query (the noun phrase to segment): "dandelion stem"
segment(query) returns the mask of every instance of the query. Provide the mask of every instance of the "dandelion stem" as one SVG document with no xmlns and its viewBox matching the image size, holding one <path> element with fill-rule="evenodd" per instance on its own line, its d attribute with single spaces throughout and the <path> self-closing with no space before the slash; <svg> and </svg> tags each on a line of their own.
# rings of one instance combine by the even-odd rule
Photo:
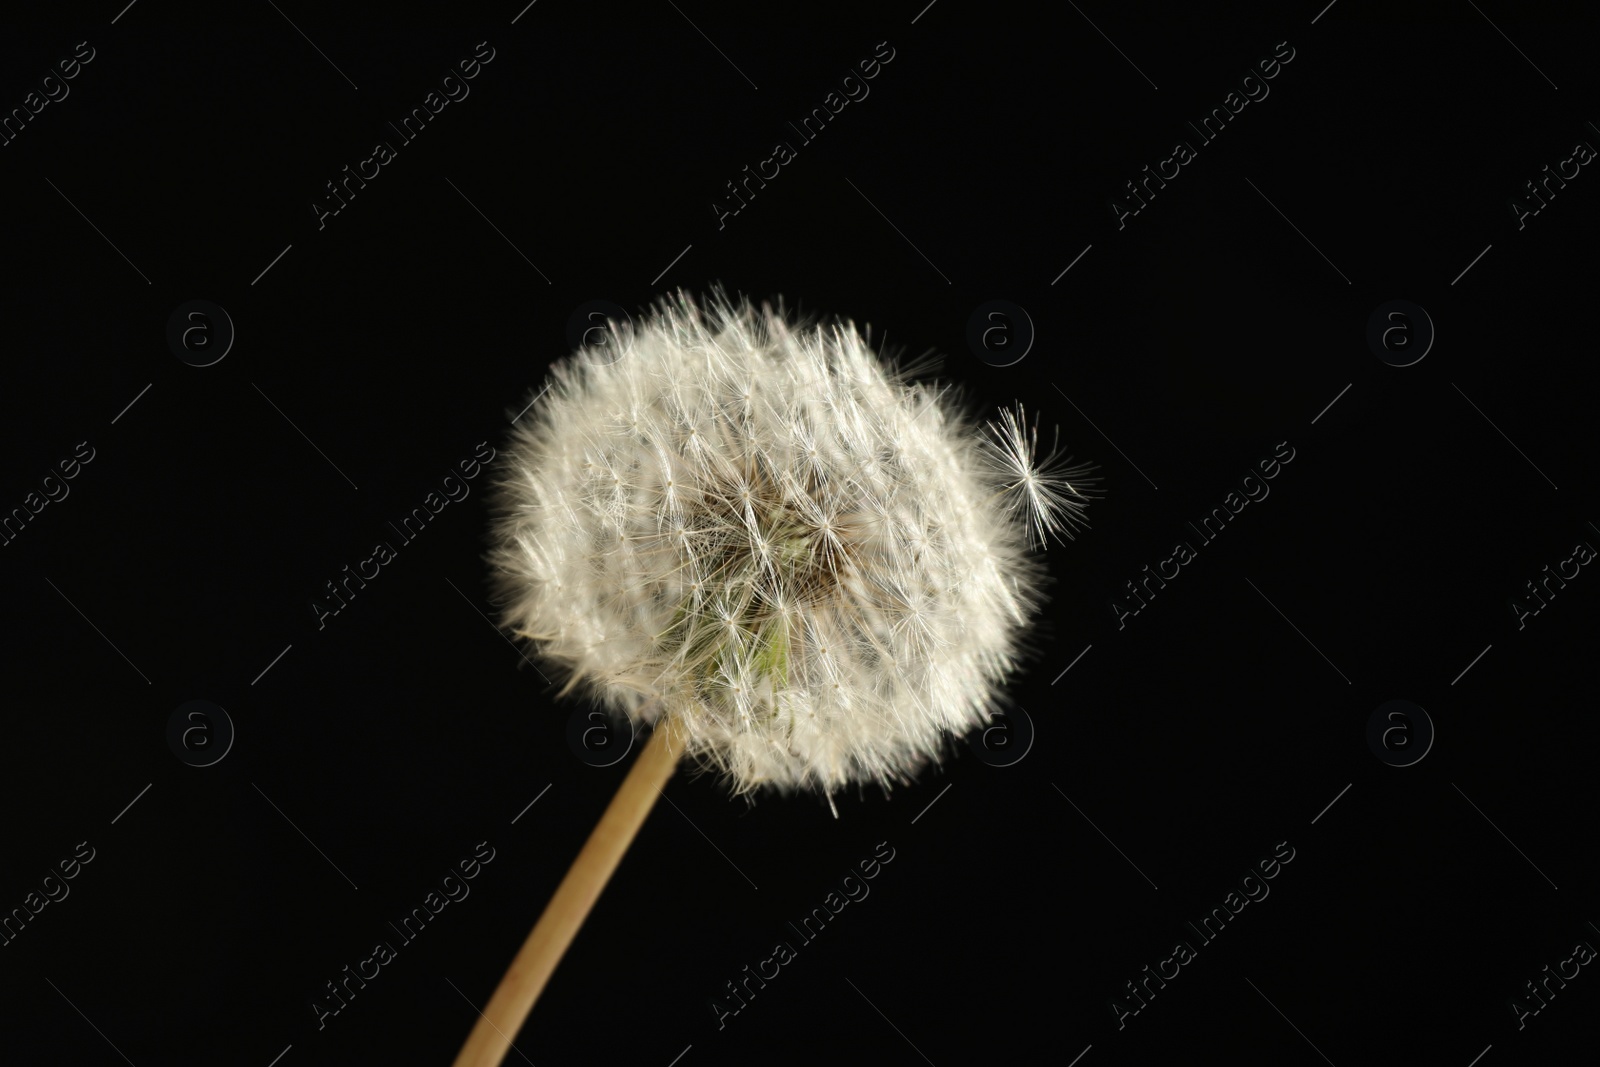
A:
<svg viewBox="0 0 1600 1067">
<path fill-rule="evenodd" d="M 499 1067 L 514 1034 L 518 1032 L 552 974 L 673 773 L 685 744 L 685 733 L 669 718 L 660 720 L 652 734 L 483 1011 L 453 1064 L 457 1067 Z"/>
</svg>

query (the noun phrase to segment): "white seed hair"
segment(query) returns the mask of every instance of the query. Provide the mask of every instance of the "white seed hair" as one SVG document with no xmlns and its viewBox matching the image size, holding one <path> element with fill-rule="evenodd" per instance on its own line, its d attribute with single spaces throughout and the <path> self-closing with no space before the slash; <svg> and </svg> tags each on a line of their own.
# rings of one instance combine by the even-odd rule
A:
<svg viewBox="0 0 1600 1067">
<path fill-rule="evenodd" d="M 582 348 L 552 366 L 549 389 L 515 425 L 492 499 L 495 517 L 491 553 L 504 625 L 566 679 L 561 695 L 581 686 L 603 707 L 645 726 L 671 715 L 685 732 L 685 756 L 719 772 L 735 791 L 817 789 L 829 796 L 849 784 L 901 783 L 941 756 L 947 737 L 987 724 L 1020 660 L 1025 630 L 1044 600 L 1045 567 L 1031 549 L 1052 535 L 1070 537 L 1094 491 L 1090 466 L 1035 460 L 1035 437 L 1019 411 L 980 427 L 937 387 L 911 380 L 911 371 L 882 362 L 851 323 L 817 326 L 715 289 L 703 308 L 681 291 L 652 308 L 619 358 L 615 344 Z"/>
</svg>

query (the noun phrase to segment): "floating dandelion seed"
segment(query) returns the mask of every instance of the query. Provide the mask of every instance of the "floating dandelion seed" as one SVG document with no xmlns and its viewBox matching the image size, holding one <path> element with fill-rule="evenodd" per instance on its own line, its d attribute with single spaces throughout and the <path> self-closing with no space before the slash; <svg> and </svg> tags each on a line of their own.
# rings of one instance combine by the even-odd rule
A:
<svg viewBox="0 0 1600 1067">
<path fill-rule="evenodd" d="M 1000 424 L 989 423 L 987 427 L 993 435 L 990 450 L 995 470 L 1004 481 L 1002 492 L 1011 497 L 1010 509 L 1021 508 L 1025 514 L 1032 547 L 1044 547 L 1049 537 L 1073 539 L 1072 528 L 1088 525 L 1082 511 L 1090 500 L 1101 495 L 1096 488 L 1101 479 L 1093 474 L 1096 465 L 1085 463 L 1073 465 L 1069 456 L 1064 458 L 1057 443 L 1043 460 L 1037 460 L 1037 425 L 1027 428 L 1025 412 L 1019 403 L 1017 411 L 1005 410 L 1000 413 Z"/>
<path fill-rule="evenodd" d="M 736 793 L 814 789 L 829 797 L 850 785 L 903 783 L 941 756 L 946 738 L 988 723 L 1020 662 L 1023 633 L 1041 605 L 1047 572 L 1033 549 L 1080 526 L 1095 483 L 1091 467 L 1036 456 L 1037 430 L 1019 409 L 982 426 L 935 388 L 880 360 L 851 323 L 821 326 L 714 292 L 703 308 L 681 292 L 655 306 L 619 359 L 612 348 L 583 348 L 553 366 L 550 386 L 516 426 L 496 493 L 493 562 L 505 625 L 566 680 L 561 694 L 576 690 L 655 732 L 465 1045 L 457 1064 L 496 1064 L 523 1019 L 681 755 L 720 773 Z"/>
</svg>

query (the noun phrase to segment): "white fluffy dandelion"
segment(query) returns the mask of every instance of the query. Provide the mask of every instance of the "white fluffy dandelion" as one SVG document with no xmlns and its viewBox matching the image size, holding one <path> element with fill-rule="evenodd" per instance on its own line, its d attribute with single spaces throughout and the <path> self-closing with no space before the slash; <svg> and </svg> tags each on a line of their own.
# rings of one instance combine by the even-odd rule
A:
<svg viewBox="0 0 1600 1067">
<path fill-rule="evenodd" d="M 815 788 L 829 796 L 849 783 L 900 783 L 940 754 L 945 738 L 985 723 L 1019 661 L 1025 628 L 1041 603 L 1045 570 L 1030 549 L 1050 536 L 1070 536 L 1093 492 L 1088 468 L 1035 457 L 1036 434 L 1019 410 L 981 427 L 936 390 L 881 362 L 852 324 L 819 327 L 715 293 L 703 309 L 681 294 L 656 306 L 619 359 L 610 347 L 581 349 L 554 367 L 548 390 L 518 423 L 495 500 L 495 563 L 506 624 L 548 663 L 611 709 L 655 730 L 475 1024 L 456 1061 L 457 1067 L 497 1066 L 683 753 L 721 771 L 737 790 Z"/>
<path fill-rule="evenodd" d="M 1045 569 L 1031 549 L 1049 536 L 1071 536 L 1093 491 L 1088 467 L 1035 459 L 1035 433 L 1018 412 L 981 427 L 931 387 L 880 361 L 851 323 L 824 328 L 715 293 L 703 309 L 681 293 L 655 307 L 620 359 L 611 348 L 582 349 L 554 367 L 548 393 L 518 422 L 499 489 L 495 562 L 506 624 L 575 686 L 642 726 L 667 716 L 682 725 L 686 755 L 720 771 L 736 790 L 813 788 L 830 795 L 851 783 L 899 783 L 940 754 L 945 738 L 988 722 L 1004 682 L 1018 667 L 1023 632 L 1041 603 Z"/>
</svg>

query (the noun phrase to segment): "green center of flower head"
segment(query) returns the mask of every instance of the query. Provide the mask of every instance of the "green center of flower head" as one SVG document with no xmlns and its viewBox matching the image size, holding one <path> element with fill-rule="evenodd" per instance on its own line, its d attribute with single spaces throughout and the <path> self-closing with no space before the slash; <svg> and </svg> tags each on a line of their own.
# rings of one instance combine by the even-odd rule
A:
<svg viewBox="0 0 1600 1067">
<path fill-rule="evenodd" d="M 663 646 L 672 653 L 682 650 L 694 676 L 703 684 L 716 684 L 719 679 L 738 677 L 740 657 L 754 670 L 755 680 L 770 680 L 775 690 L 787 686 L 792 637 L 790 621 L 784 612 L 772 609 L 767 597 L 780 592 L 791 596 L 814 585 L 817 577 L 812 574 L 813 538 L 798 528 L 768 542 L 771 564 L 770 570 L 751 551 L 735 544 L 712 553 L 711 580 L 689 594 L 677 608 L 671 625 L 662 636 Z M 712 585 L 717 591 L 708 596 L 703 586 Z"/>
<path fill-rule="evenodd" d="M 757 705 L 756 717 L 767 722 L 779 715 L 778 700 L 790 681 L 796 641 L 802 638 L 793 611 L 836 594 L 840 572 L 846 564 L 849 546 L 833 532 L 815 525 L 771 492 L 750 495 L 748 516 L 756 521 L 752 529 L 743 507 L 693 517 L 683 562 L 697 577 L 659 639 L 663 653 L 681 658 L 703 695 L 727 697 L 729 688 L 750 685 Z"/>
</svg>

